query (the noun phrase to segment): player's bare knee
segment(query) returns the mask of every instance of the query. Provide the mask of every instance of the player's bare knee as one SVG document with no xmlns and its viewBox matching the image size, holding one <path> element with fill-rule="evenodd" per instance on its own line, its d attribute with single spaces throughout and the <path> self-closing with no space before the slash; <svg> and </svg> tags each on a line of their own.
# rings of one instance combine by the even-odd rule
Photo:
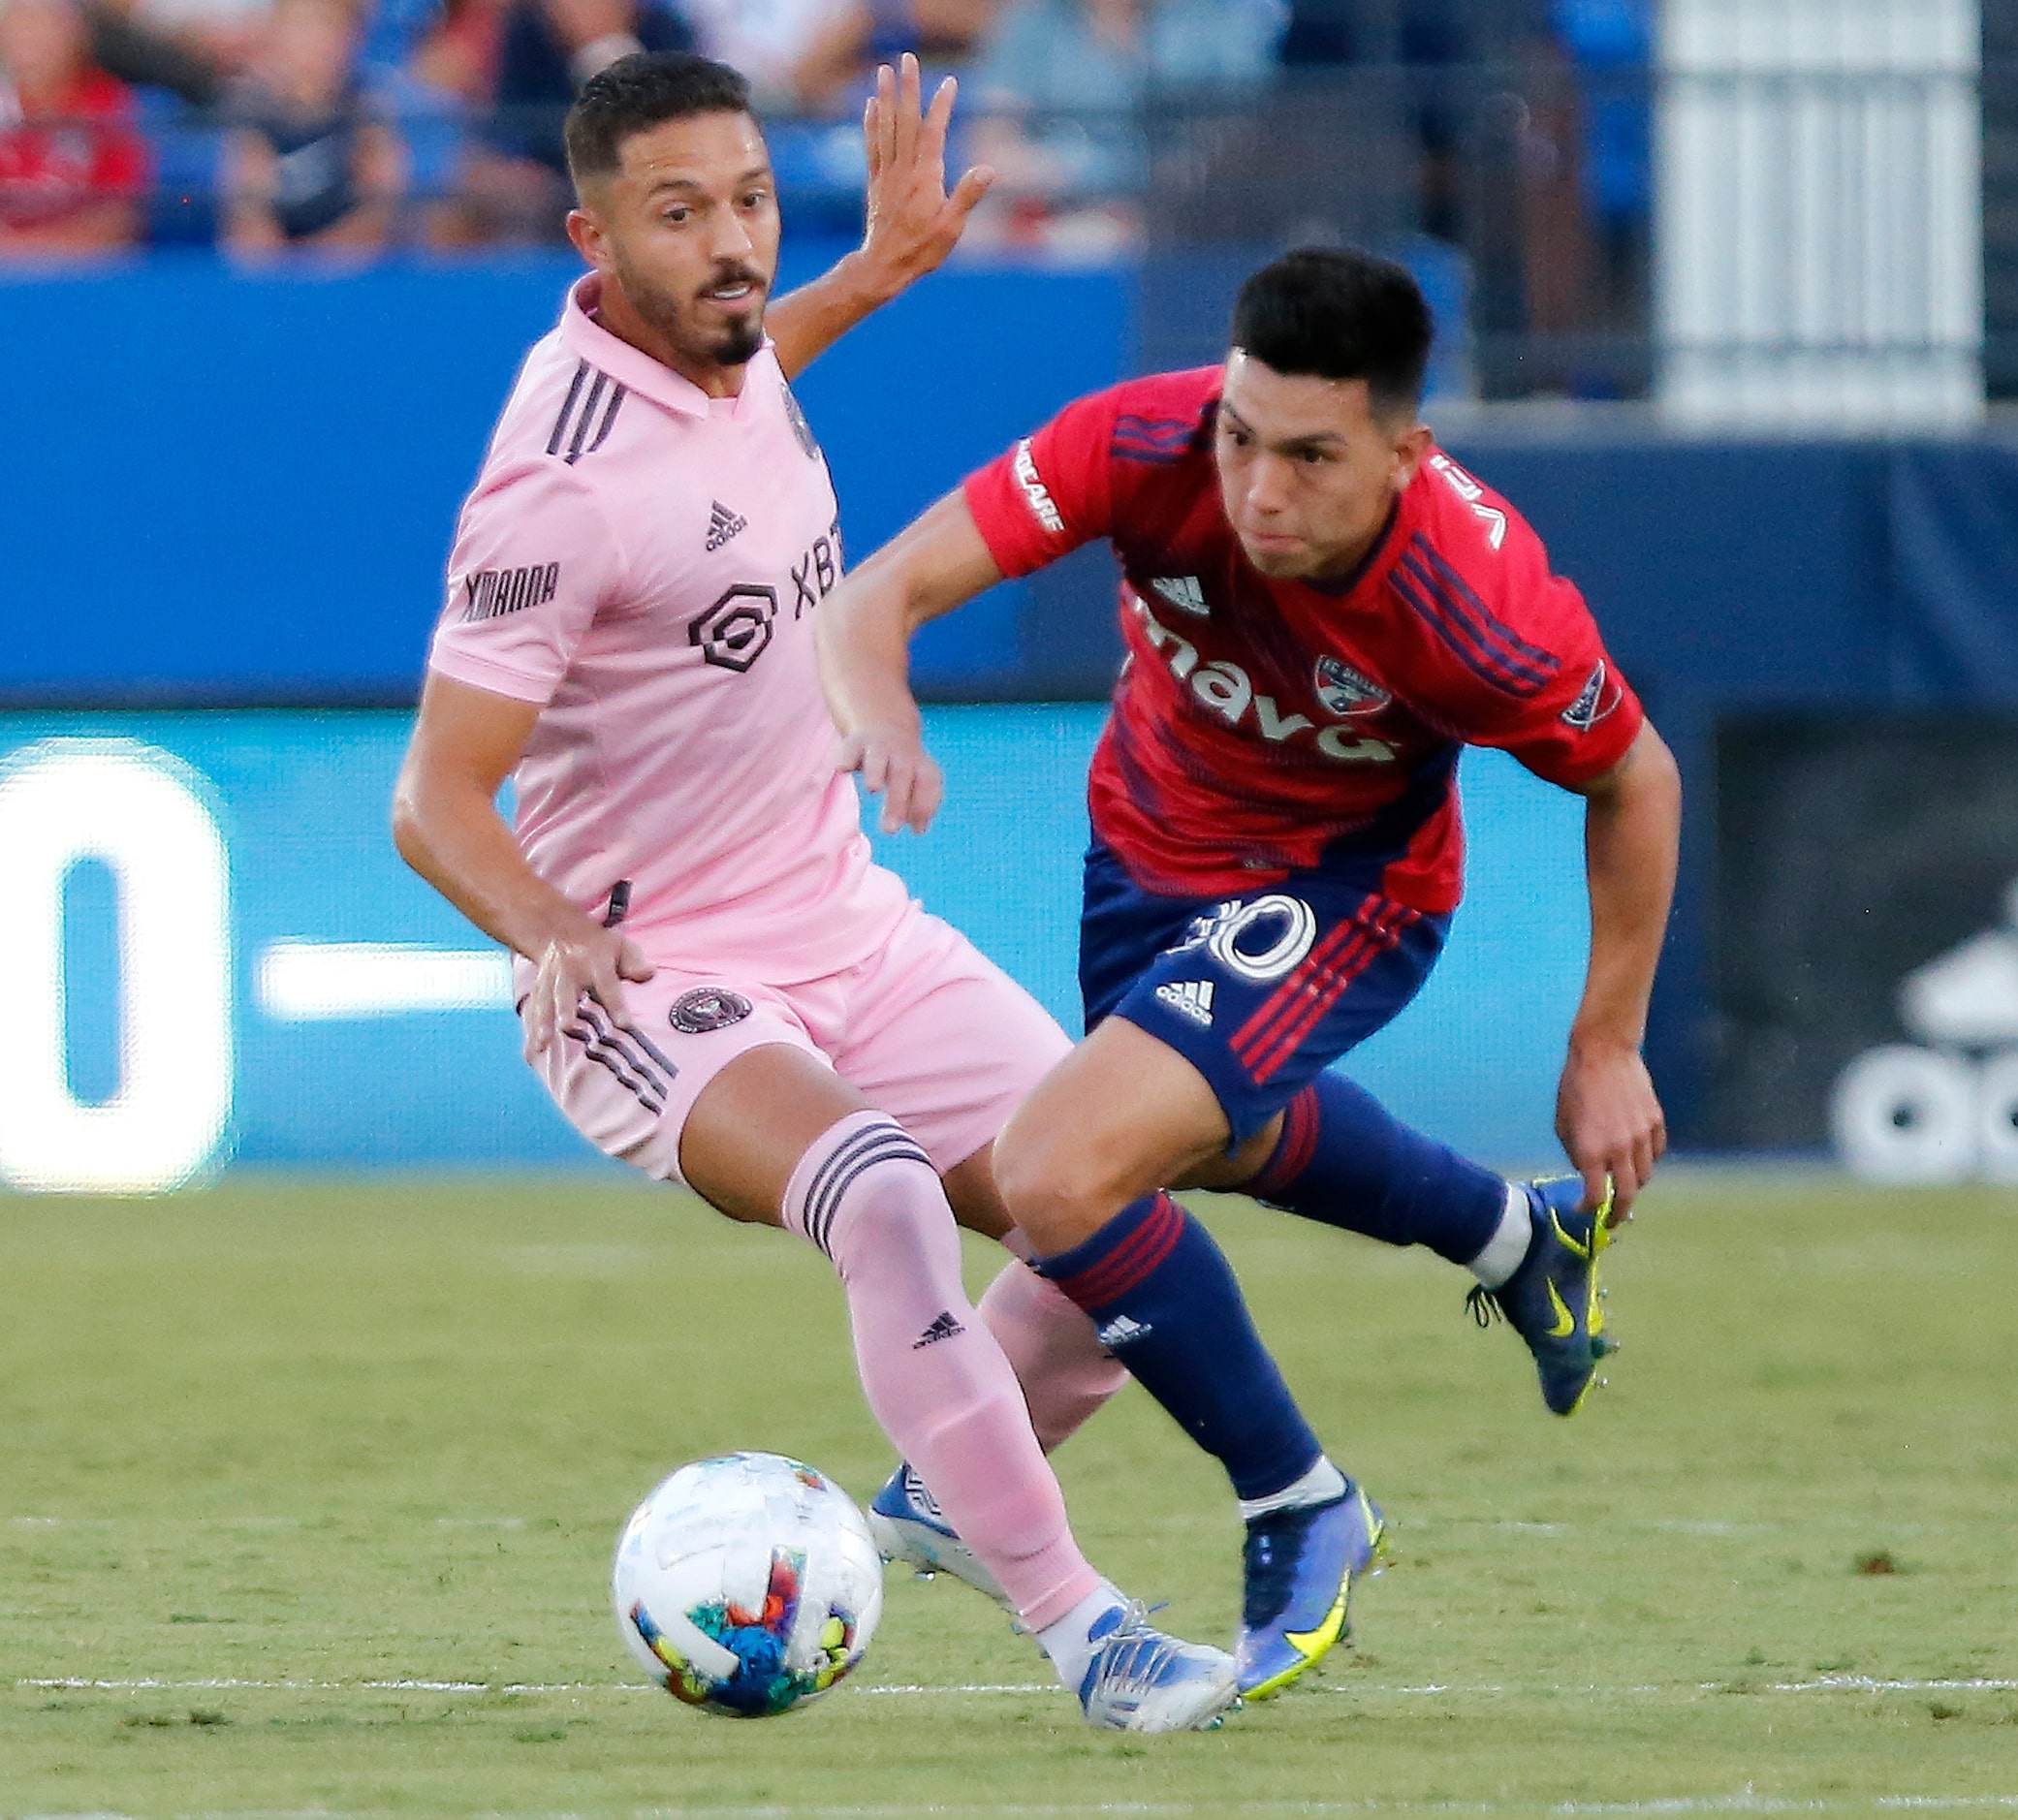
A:
<svg viewBox="0 0 2018 1820">
<path fill-rule="evenodd" d="M 1125 1202 L 1094 1164 L 1074 1133 L 1017 1118 L 995 1143 L 994 1180 L 1006 1210 L 1041 1255 L 1067 1249 L 1092 1236 Z"/>
</svg>

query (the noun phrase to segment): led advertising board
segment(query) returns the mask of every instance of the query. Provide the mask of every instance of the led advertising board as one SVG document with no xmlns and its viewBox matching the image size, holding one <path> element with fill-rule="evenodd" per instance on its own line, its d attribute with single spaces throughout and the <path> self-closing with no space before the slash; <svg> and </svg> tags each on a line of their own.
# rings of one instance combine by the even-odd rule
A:
<svg viewBox="0 0 2018 1820">
<path fill-rule="evenodd" d="M 561 1121 L 520 1056 L 506 957 L 405 868 L 389 842 L 388 804 L 409 720 L 397 711 L 301 710 L 0 714 L 0 948 L 12 960 L 10 1037 L 0 1048 L 0 1183 L 22 1191 L 158 1192 L 209 1178 L 225 1168 L 606 1167 Z M 1464 772 L 1473 888 L 1438 974 L 1402 1020 L 1353 1057 L 1352 1071 L 1400 1112 L 1480 1155 L 1513 1163 L 1550 1159 L 1554 1081 L 1584 963 L 1578 806 L 1494 754 L 1468 755 Z M 1072 706 L 930 709 L 928 737 L 948 772 L 949 804 L 931 834 L 876 843 L 927 904 L 965 930 L 1075 1031 L 1076 883 L 1086 837 L 1082 780 L 1104 710 Z"/>
</svg>

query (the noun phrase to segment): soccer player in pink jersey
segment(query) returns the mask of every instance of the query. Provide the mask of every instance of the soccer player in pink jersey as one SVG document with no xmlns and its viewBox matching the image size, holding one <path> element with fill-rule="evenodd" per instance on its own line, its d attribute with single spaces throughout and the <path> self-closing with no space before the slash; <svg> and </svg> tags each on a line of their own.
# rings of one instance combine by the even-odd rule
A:
<svg viewBox="0 0 2018 1820">
<path fill-rule="evenodd" d="M 1260 1697 L 1288 1684 L 1341 1636 L 1353 1581 L 1373 1562 L 1383 1522 L 1369 1498 L 1328 1459 L 1247 1321 L 1233 1275 L 1204 1228 L 1163 1191 L 1184 1183 L 1239 1188 L 1308 1217 L 1399 1244 L 1422 1244 L 1473 1272 L 1473 1313 L 1504 1315 L 1532 1351 L 1546 1403 L 1559 1416 L 1577 1410 L 1609 1345 L 1596 1301 L 1597 1258 L 1664 1147 L 1661 1113 L 1639 1051 L 1675 871 L 1680 794 L 1674 763 L 1606 651 L 1587 606 L 1512 506 L 1448 459 L 1417 418 L 1433 325 L 1419 288 L 1402 267 L 1345 249 L 1289 253 L 1243 287 L 1224 366 L 1149 376 L 1077 401 L 940 502 L 845 582 L 821 616 L 822 664 L 847 761 L 885 796 L 885 826 L 926 827 L 941 794 L 904 676 L 908 634 L 991 585 L 1104 538 L 1119 559 L 1127 661 L 1093 765 L 1080 966 L 1088 1036 L 1021 1108 L 995 1146 L 996 1179 L 1042 1273 L 1097 1324 L 1097 1337 L 1227 1470 L 1247 1522 L 1239 1664 L 1244 1692 Z M 1463 885 L 1456 762 L 1466 743 L 1505 748 L 1541 778 L 1585 798 L 1592 956 L 1560 1086 L 1558 1130 L 1577 1177 L 1511 1183 L 1401 1123 L 1331 1064 L 1398 1015 L 1434 966 Z M 1039 1434 L 1060 1437 L 1091 1407 L 1093 1336 L 1052 1304 L 1029 1304 L 1057 1322 L 1046 1377 L 1025 1378 Z M 920 1508 L 900 1522 L 955 1562 L 943 1522 Z M 914 1476 L 901 1467 L 875 1506 L 898 1501 Z"/>
<path fill-rule="evenodd" d="M 996 1329 L 1018 1334 L 1015 1307 L 1056 1294 L 1026 1273 L 979 1314 L 963 1294 L 955 1216 L 1004 1237 L 989 1148 L 1010 1111 L 1070 1045 L 1034 1002 L 871 861 L 816 677 L 811 627 L 842 566 L 836 500 L 823 455 L 786 382 L 854 322 L 945 258 L 988 178 L 970 171 L 948 197 L 942 162 L 952 85 L 922 110 L 916 62 L 883 74 L 867 111 L 868 226 L 862 250 L 767 312 L 780 228 L 769 159 L 741 76 L 700 57 L 634 55 L 588 81 L 567 121 L 574 243 L 591 267 L 523 365 L 460 519 L 418 722 L 396 794 L 394 829 L 401 854 L 477 925 L 513 951 L 528 1056 L 565 1114 L 591 1142 L 655 1178 L 685 1183 L 732 1219 L 781 1226 L 820 1248 L 843 1280 L 867 1400 L 1097 1727 L 1153 1732 L 1211 1724 L 1237 1697 L 1230 1656 L 1164 1636 L 1084 1559 Z M 507 775 L 518 784 L 516 832 L 492 806 Z"/>
</svg>

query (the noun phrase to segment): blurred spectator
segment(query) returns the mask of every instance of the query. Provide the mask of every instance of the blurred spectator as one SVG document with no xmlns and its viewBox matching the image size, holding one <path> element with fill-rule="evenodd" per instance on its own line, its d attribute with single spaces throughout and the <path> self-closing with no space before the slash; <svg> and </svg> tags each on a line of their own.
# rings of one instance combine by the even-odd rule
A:
<svg viewBox="0 0 2018 1820">
<path fill-rule="evenodd" d="M 561 131 L 566 112 L 583 81 L 621 56 L 640 50 L 694 49 L 691 32 L 682 17 L 651 0 L 460 0 L 422 52 L 422 65 L 487 117 L 464 149 L 454 195 L 432 214 L 427 235 L 435 245 L 453 248 L 549 241 L 560 238 L 571 201 Z"/>
<path fill-rule="evenodd" d="M 1652 0 L 1551 0 L 1556 33 L 1577 73 L 1582 99 L 1582 194 L 1594 246 L 1593 322 L 1602 329 L 1630 329 L 1643 327 L 1651 242 L 1652 188 L 1651 114 Z"/>
<path fill-rule="evenodd" d="M 108 254 L 131 246 L 139 235 L 140 201 L 149 173 L 145 146 L 131 124 L 131 99 L 123 86 L 90 61 L 88 27 L 73 0 L 0 0 L 0 259 L 79 258 Z"/>
<path fill-rule="evenodd" d="M 506 0 L 446 0 L 413 54 L 412 72 L 423 83 L 459 102 L 472 110 L 487 110 L 495 98 Z"/>
<path fill-rule="evenodd" d="M 1450 64 L 1468 54 L 1467 9 L 1462 0 L 1289 0 L 1279 51 L 1281 62 L 1290 67 L 1362 63 Z M 1498 0 L 1492 10 L 1503 10 Z"/>
<path fill-rule="evenodd" d="M 761 106 L 786 111 L 820 114 L 844 104 L 876 64 L 911 51 L 935 62 L 959 61 L 969 55 L 998 9 L 999 0 L 681 0 L 681 9 L 694 27 L 702 51 L 741 70 L 751 80 Z"/>
<path fill-rule="evenodd" d="M 396 129 L 368 106 L 355 70 L 361 23 L 350 0 L 277 0 L 252 74 L 233 92 L 226 109 L 231 127 L 226 155 L 225 242 L 236 255 L 258 257 L 292 249 L 372 252 L 386 245 L 404 185 L 404 154 Z"/>
<path fill-rule="evenodd" d="M 1412 219 L 1383 224 L 1387 232 L 1421 232 L 1445 240 L 1457 238 L 1461 185 L 1459 168 L 1463 122 L 1458 87 L 1444 78 L 1467 61 L 1492 54 L 1473 19 L 1484 10 L 1501 21 L 1519 9 L 1519 0 L 1494 0 L 1485 10 L 1465 0 L 1292 0 L 1278 53 L 1286 69 L 1314 71 L 1346 67 L 1393 73 L 1387 82 L 1355 90 L 1356 138 L 1362 154 L 1371 152 L 1404 171 Z"/>
<path fill-rule="evenodd" d="M 1140 237 L 1133 198 L 1148 179 L 1142 110 L 1154 100 L 1255 85 L 1271 72 L 1283 15 L 1277 0 L 1007 0 L 977 56 L 971 81 L 975 101 L 984 113 L 969 139 L 969 155 L 997 169 L 997 180 L 976 227 L 1011 243 L 1039 244 L 1065 252 L 1108 253 Z"/>
<path fill-rule="evenodd" d="M 1497 343 L 1503 354 L 1481 358 L 1481 377 L 1487 396 L 1560 392 L 1582 397 L 1636 395 L 1651 382 L 1644 349 L 1651 201 L 1648 61 L 1653 24 L 1648 0 L 1524 0 L 1521 38 L 1510 47 L 1519 91 L 1495 97 L 1505 130 L 1485 140 L 1482 166 L 1505 169 L 1515 186 L 1515 210 L 1485 210 L 1471 245 L 1481 272 L 1477 314 L 1484 348 Z"/>
<path fill-rule="evenodd" d="M 204 47 L 142 21 L 132 14 L 132 0 L 84 0 L 84 13 L 90 26 L 93 58 L 107 72 L 129 85 L 160 88 L 200 109 L 210 109 L 223 97 L 226 77 Z"/>
<path fill-rule="evenodd" d="M 177 53 L 228 76 L 246 70 L 260 46 L 268 19 L 270 0 L 94 0 L 96 10 L 124 26 L 143 46 L 152 41 L 161 55 Z"/>
</svg>

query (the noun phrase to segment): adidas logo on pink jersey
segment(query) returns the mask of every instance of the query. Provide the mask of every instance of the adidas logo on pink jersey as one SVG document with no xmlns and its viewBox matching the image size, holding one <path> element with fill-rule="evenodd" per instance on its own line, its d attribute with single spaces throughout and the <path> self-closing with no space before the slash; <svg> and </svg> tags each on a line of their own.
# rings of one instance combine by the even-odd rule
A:
<svg viewBox="0 0 2018 1820">
<path fill-rule="evenodd" d="M 719 549 L 748 526 L 746 518 L 732 511 L 717 500 L 712 502 L 709 527 L 705 549 L 709 554 Z"/>
</svg>

